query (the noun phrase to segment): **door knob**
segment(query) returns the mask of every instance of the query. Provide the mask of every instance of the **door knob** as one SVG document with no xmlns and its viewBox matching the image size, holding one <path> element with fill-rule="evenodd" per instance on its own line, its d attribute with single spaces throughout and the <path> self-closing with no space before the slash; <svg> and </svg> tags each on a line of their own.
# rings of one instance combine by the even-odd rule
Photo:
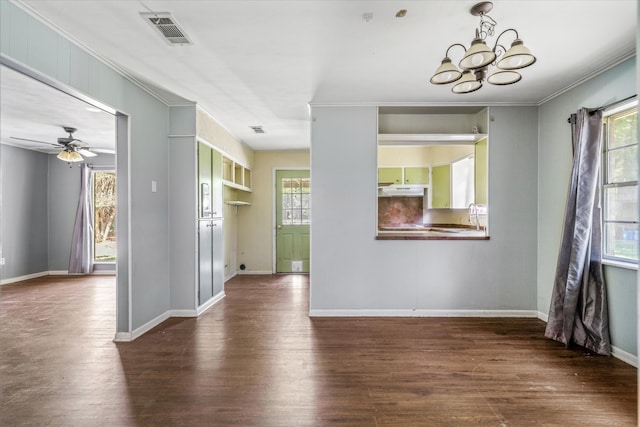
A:
<svg viewBox="0 0 640 427">
<path fill-rule="evenodd" d="M 282 225 L 278 225 L 277 228 L 277 229 L 281 229 L 282 227 Z"/>
</svg>

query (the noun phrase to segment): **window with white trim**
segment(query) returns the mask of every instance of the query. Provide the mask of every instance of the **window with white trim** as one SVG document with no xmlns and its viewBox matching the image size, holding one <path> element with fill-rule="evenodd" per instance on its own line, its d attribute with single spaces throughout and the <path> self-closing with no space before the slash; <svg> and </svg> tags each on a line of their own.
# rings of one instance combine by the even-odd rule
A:
<svg viewBox="0 0 640 427">
<path fill-rule="evenodd" d="M 94 248 L 94 263 L 112 263 L 116 261 L 116 178 L 115 171 L 111 170 L 95 170 L 93 173 L 93 194 L 94 234 L 93 238 Z"/>
<path fill-rule="evenodd" d="M 638 264 L 638 249 L 639 237 L 638 168 L 637 106 L 637 101 L 604 113 L 603 180 L 602 196 L 603 206 L 603 259 Z"/>
</svg>

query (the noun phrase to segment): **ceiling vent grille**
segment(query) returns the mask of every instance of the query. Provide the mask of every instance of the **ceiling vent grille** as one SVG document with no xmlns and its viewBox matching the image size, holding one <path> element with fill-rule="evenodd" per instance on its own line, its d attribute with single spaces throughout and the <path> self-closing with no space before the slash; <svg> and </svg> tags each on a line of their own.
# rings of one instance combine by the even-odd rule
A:
<svg viewBox="0 0 640 427">
<path fill-rule="evenodd" d="M 170 13 L 166 12 L 160 12 L 156 13 L 141 13 L 141 16 L 154 28 L 162 35 L 165 41 L 171 45 L 183 45 L 192 44 L 192 42 Z"/>
<path fill-rule="evenodd" d="M 262 127 L 263 126 L 250 126 L 251 129 L 257 134 L 264 134 L 265 132 Z"/>
</svg>

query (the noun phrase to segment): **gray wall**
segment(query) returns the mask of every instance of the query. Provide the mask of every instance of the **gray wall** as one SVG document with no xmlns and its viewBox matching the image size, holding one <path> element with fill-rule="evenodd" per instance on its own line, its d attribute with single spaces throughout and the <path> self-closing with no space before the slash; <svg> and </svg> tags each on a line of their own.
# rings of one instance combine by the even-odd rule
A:
<svg viewBox="0 0 640 427">
<path fill-rule="evenodd" d="M 636 93 L 636 70 L 634 57 L 564 93 L 539 107 L 538 182 L 538 271 L 537 288 L 538 310 L 546 315 L 548 312 L 561 236 L 564 211 L 572 162 L 570 127 L 566 119 L 581 107 L 596 107 L 608 104 L 632 95 Z M 609 299 L 610 330 L 614 346 L 632 354 L 637 355 L 637 272 L 633 270 L 622 270 L 618 267 L 604 266 Z"/>
<path fill-rule="evenodd" d="M 197 233 L 197 154 L 196 131 L 196 110 L 195 106 L 171 107 L 170 137 L 169 141 L 170 199 L 169 207 L 170 219 L 171 267 L 171 304 L 172 310 L 195 310 L 198 304 L 197 300 L 196 285 L 198 281 L 196 275 L 197 261 L 196 257 Z"/>
<path fill-rule="evenodd" d="M 118 222 L 119 242 L 128 246 L 118 250 L 122 258 L 118 264 L 118 332 L 129 333 L 166 313 L 170 307 L 168 213 L 168 146 L 167 142 L 169 115 L 168 107 L 161 101 L 122 76 L 105 64 L 25 12 L 13 3 L 2 1 L 0 5 L 0 52 L 8 58 L 27 66 L 44 76 L 66 85 L 76 91 L 128 115 L 128 138 L 119 138 L 117 147 L 119 188 L 118 193 L 119 218 Z M 157 181 L 157 193 L 151 193 L 151 181 Z"/>
<path fill-rule="evenodd" d="M 0 145 L 0 179 L 2 190 L 2 201 L 0 215 L 2 253 L 7 263 L 0 270 L 2 280 L 48 271 L 48 237 L 47 180 L 48 170 L 46 154 L 5 145 Z"/>
<path fill-rule="evenodd" d="M 47 186 L 48 190 L 49 234 L 48 259 L 49 271 L 57 271 L 64 272 L 68 271 L 71 246 L 71 241 L 77 208 L 80 189 L 80 165 L 71 165 L 58 159 L 55 155 L 48 155 L 48 162 L 49 177 Z M 115 167 L 115 156 L 111 154 L 100 154 L 88 160 L 91 164 Z"/>
<path fill-rule="evenodd" d="M 311 314 L 408 314 L 424 312 L 471 310 L 492 310 L 533 315 L 536 309 L 536 240 L 537 116 L 535 107 L 506 107 L 490 109 L 489 168 L 489 198 L 491 239 L 487 241 L 376 241 L 376 122 L 376 107 L 334 107 L 312 106 L 312 123 L 311 171 L 314 190 L 312 194 L 313 213 L 311 253 Z"/>
<path fill-rule="evenodd" d="M 71 241 L 78 200 L 80 184 L 80 170 L 78 165 L 71 166 L 51 155 L 5 145 L 0 146 L 3 200 L 2 209 L 2 231 L 3 253 L 7 263 L 1 271 L 3 280 L 51 271 L 64 272 L 68 271 Z M 101 154 L 92 159 L 92 164 L 114 166 L 114 155 Z"/>
</svg>

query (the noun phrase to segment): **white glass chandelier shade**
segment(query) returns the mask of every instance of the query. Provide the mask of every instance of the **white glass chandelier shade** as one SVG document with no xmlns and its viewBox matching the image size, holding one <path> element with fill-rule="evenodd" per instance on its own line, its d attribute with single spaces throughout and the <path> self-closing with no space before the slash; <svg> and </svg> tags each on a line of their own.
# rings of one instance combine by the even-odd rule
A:
<svg viewBox="0 0 640 427">
<path fill-rule="evenodd" d="M 58 160 L 59 159 L 68 162 L 79 162 L 84 160 L 82 156 L 80 154 L 73 150 L 66 150 L 66 149 L 62 151 L 57 155 Z"/>
<path fill-rule="evenodd" d="M 523 43 L 521 39 L 517 38 L 512 44 L 510 49 L 506 51 L 503 57 L 497 62 L 496 66 L 504 70 L 512 70 L 524 68 L 536 62 L 536 58 L 532 55 L 530 51 Z"/>
<path fill-rule="evenodd" d="M 496 57 L 495 52 L 490 49 L 483 40 L 479 38 L 475 38 L 472 42 L 471 47 L 466 52 L 459 64 L 460 67 L 464 69 L 473 70 L 485 67 L 495 61 Z"/>
<path fill-rule="evenodd" d="M 519 82 L 522 78 L 521 74 L 515 70 L 527 67 L 535 63 L 536 59 L 520 38 L 517 30 L 513 28 L 504 29 L 490 44 L 494 47 L 487 46 L 490 37 L 494 35 L 494 29 L 498 22 L 486 14 L 492 10 L 493 3 L 489 1 L 484 1 L 474 5 L 470 10 L 471 15 L 480 17 L 480 23 L 475 32 L 475 36 L 469 48 L 465 44 L 455 43 L 447 48 L 445 56 L 441 64 L 431 78 L 429 82 L 439 85 L 453 82 L 452 92 L 458 94 L 474 92 L 482 87 L 485 80 L 490 84 L 502 86 L 509 85 Z M 464 54 L 457 67 L 451 63 L 449 51 L 455 47 L 463 48 Z M 506 49 L 500 42 L 503 36 L 508 33 L 513 33 L 515 39 L 512 43 L 510 48 Z"/>
<path fill-rule="evenodd" d="M 431 78 L 430 82 L 434 84 L 444 84 L 451 83 L 458 80 L 462 77 L 462 73 L 456 66 L 452 64 L 450 58 L 445 57 L 440 65 Z"/>
<path fill-rule="evenodd" d="M 490 83 L 496 85 L 507 85 L 515 83 L 521 80 L 522 76 L 518 72 L 510 70 L 497 70 L 489 76 L 487 80 Z"/>
<path fill-rule="evenodd" d="M 469 93 L 477 90 L 482 87 L 482 83 L 476 79 L 475 75 L 471 72 L 467 70 L 462 73 L 462 77 L 460 79 L 452 89 L 452 92 L 460 94 L 461 93 Z"/>
</svg>

